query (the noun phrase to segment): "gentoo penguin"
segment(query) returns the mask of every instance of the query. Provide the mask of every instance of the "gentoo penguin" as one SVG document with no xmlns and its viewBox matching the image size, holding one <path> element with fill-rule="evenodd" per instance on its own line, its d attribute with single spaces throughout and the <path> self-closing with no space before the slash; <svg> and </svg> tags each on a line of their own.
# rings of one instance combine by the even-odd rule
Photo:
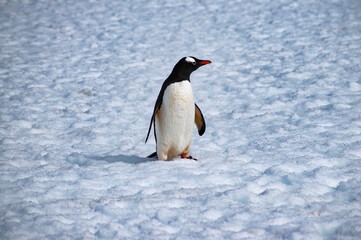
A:
<svg viewBox="0 0 361 240">
<path fill-rule="evenodd" d="M 194 103 L 194 98 L 190 80 L 190 74 L 201 66 L 212 63 L 208 60 L 201 60 L 191 56 L 180 59 L 169 76 L 164 82 L 162 86 L 155 104 L 147 136 L 145 142 L 147 142 L 153 123 L 156 143 L 156 151 L 147 157 L 157 157 L 161 160 L 168 160 L 179 155 L 183 158 L 195 159 L 190 156 L 187 157 L 192 139 L 194 127 L 193 128 L 194 121 L 197 127 L 199 135 L 203 135 L 206 127 L 205 121 L 202 113 L 198 106 Z"/>
</svg>

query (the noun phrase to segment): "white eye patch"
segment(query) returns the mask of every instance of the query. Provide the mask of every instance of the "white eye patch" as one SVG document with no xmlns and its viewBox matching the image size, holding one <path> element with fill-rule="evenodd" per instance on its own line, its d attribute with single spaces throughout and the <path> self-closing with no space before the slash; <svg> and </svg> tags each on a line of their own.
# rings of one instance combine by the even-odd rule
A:
<svg viewBox="0 0 361 240">
<path fill-rule="evenodd" d="M 196 63 L 196 62 L 194 58 L 190 57 L 186 57 L 185 61 L 193 64 L 194 66 Z"/>
</svg>

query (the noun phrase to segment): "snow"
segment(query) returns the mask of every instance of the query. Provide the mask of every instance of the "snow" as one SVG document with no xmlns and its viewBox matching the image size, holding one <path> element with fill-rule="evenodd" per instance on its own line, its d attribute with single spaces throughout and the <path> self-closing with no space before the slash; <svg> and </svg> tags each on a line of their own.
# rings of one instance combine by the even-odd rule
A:
<svg viewBox="0 0 361 240">
<path fill-rule="evenodd" d="M 108 1 L 14 1 L 0 0 L 0 235 L 2 239 L 359 239 L 361 235 L 361 29 L 361 2 L 353 0 L 293 1 L 289 0 L 269 1 L 146 1 L 142 0 Z M 155 150 L 155 140 L 144 143 L 154 104 L 162 83 L 179 59 L 188 55 L 211 60 L 211 64 L 194 72 L 191 77 L 196 102 L 203 112 L 207 125 L 206 133 L 201 138 L 195 130 L 190 154 L 199 160 L 177 159 L 165 162 L 144 158 Z"/>
</svg>

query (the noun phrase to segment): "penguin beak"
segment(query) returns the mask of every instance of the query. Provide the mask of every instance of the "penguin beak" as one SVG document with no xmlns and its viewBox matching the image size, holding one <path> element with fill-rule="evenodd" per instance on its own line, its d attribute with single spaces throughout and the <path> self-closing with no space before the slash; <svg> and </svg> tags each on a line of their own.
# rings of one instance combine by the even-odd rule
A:
<svg viewBox="0 0 361 240">
<path fill-rule="evenodd" d="M 203 65 L 209 64 L 212 62 L 209 60 L 201 60 L 200 63 L 201 67 Z"/>
</svg>

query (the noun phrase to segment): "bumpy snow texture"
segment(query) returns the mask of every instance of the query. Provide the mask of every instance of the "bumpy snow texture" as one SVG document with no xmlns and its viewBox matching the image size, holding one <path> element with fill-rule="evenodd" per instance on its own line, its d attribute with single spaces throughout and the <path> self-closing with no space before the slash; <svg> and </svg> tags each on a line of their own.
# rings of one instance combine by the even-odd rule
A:
<svg viewBox="0 0 361 240">
<path fill-rule="evenodd" d="M 359 239 L 361 234 L 361 2 L 356 0 L 328 0 L 230 1 L 226 0 L 166 1 L 127 0 L 123 1 L 29 1 L 0 0 L 0 239 Z M 196 101 L 206 118 L 207 130 L 201 138 L 195 132 L 190 152 L 198 161 L 177 158 L 166 162 L 144 158 L 155 150 L 154 136 L 148 143 L 144 143 L 154 104 L 162 83 L 180 58 L 189 55 L 212 60 L 212 64 L 199 68 L 191 77 Z"/>
</svg>

